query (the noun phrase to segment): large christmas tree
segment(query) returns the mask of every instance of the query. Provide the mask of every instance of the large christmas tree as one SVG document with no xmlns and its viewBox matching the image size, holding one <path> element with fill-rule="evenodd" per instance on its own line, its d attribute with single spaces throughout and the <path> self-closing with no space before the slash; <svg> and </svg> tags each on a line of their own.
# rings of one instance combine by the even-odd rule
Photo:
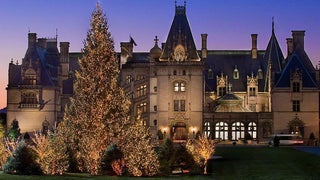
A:
<svg viewBox="0 0 320 180">
<path fill-rule="evenodd" d="M 91 17 L 90 28 L 87 33 L 87 36 L 84 42 L 83 57 L 79 60 L 80 70 L 76 72 L 75 76 L 74 91 L 74 96 L 71 100 L 70 106 L 66 109 L 66 113 L 64 117 L 65 122 L 61 123 L 60 132 L 65 136 L 69 146 L 75 154 L 78 164 L 80 170 L 86 171 L 92 174 L 98 174 L 102 156 L 107 147 L 111 142 L 115 141 L 117 136 L 123 131 L 123 128 L 129 121 L 127 117 L 129 103 L 126 99 L 123 91 L 118 84 L 118 73 L 119 75 L 118 63 L 114 49 L 114 43 L 109 32 L 106 17 L 98 3 Z"/>
</svg>

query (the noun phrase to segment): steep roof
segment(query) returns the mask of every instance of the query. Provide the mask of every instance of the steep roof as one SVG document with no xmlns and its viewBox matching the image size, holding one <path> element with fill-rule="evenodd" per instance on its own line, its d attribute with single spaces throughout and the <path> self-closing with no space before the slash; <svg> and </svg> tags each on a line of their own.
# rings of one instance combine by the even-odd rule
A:
<svg viewBox="0 0 320 180">
<path fill-rule="evenodd" d="M 290 81 L 291 75 L 294 71 L 298 70 L 301 72 L 302 76 L 302 86 L 305 87 L 317 88 L 318 86 L 316 82 L 315 73 L 315 71 L 310 71 L 304 63 L 299 56 L 295 53 L 294 53 L 288 57 L 288 61 L 281 74 L 278 74 L 276 78 L 276 82 L 275 87 L 290 87 Z"/>
<path fill-rule="evenodd" d="M 285 65 L 284 57 L 278 42 L 276 36 L 274 32 L 274 25 L 272 22 L 272 34 L 269 41 L 264 57 L 264 66 L 266 67 L 271 63 L 273 73 L 274 72 L 280 72 L 283 68 Z"/>
<path fill-rule="evenodd" d="M 175 9 L 175 16 L 172 23 L 163 51 L 160 57 L 161 62 L 162 61 L 167 61 L 173 59 L 173 57 L 172 56 L 177 45 L 182 45 L 187 53 L 187 60 L 198 60 L 200 59 L 198 54 L 196 48 L 192 34 L 192 32 L 189 25 L 186 14 L 186 6 L 176 6 Z"/>
<path fill-rule="evenodd" d="M 247 76 L 249 76 L 253 73 L 256 76 L 259 68 L 264 72 L 267 70 L 262 66 L 263 62 L 264 51 L 258 51 L 257 59 L 252 59 L 251 50 L 209 50 L 207 53 L 207 57 L 205 63 L 206 68 L 205 75 L 205 88 L 206 92 L 216 91 L 217 80 L 216 76 L 221 76 L 222 73 L 228 76 L 228 83 L 232 83 L 233 90 L 234 92 L 239 91 L 246 91 L 247 83 Z M 258 80 L 258 88 L 260 92 L 264 90 L 264 81 L 266 77 L 264 75 L 263 78 Z M 234 80 L 233 76 L 234 68 L 237 68 L 239 73 L 239 78 Z M 213 74 L 212 78 L 208 78 L 208 70 L 211 69 Z"/>
</svg>

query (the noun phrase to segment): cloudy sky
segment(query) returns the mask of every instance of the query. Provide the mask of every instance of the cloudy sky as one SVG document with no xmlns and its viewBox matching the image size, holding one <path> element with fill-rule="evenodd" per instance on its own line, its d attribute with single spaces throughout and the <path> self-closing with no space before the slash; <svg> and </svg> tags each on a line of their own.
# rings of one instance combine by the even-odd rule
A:
<svg viewBox="0 0 320 180">
<path fill-rule="evenodd" d="M 188 18 L 193 34 L 197 48 L 201 49 L 201 33 L 208 33 L 208 49 L 214 50 L 245 49 L 251 49 L 251 39 L 250 34 L 258 34 L 258 49 L 265 49 L 271 34 L 272 17 L 274 17 L 276 36 L 282 48 L 283 53 L 286 57 L 286 38 L 291 37 L 291 30 L 306 30 L 305 49 L 315 66 L 320 60 L 320 1 L 315 0 L 194 0 L 186 0 Z M 27 0 L 0 0 L 0 108 L 6 107 L 6 89 L 8 81 L 8 65 L 12 59 L 21 63 L 27 48 L 27 40 L 28 32 L 37 33 L 38 37 L 51 38 L 56 36 L 56 28 L 58 36 L 58 42 L 65 41 L 70 42 L 70 52 L 77 52 L 81 50 L 88 29 L 91 14 L 98 0 Z M 107 17 L 111 33 L 114 39 L 116 51 L 119 51 L 120 42 L 129 40 L 129 36 L 133 37 L 138 46 L 134 47 L 135 52 L 147 52 L 154 46 L 153 38 L 157 35 L 161 43 L 165 41 L 174 16 L 174 0 L 99 0 Z M 184 0 L 177 0 L 177 5 L 184 5 Z"/>
</svg>

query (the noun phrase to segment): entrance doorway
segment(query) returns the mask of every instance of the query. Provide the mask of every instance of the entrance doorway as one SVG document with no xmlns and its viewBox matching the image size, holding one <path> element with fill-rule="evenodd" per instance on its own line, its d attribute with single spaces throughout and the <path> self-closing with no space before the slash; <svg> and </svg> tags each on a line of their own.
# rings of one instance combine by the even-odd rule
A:
<svg viewBox="0 0 320 180">
<path fill-rule="evenodd" d="M 175 140 L 187 140 L 188 135 L 187 131 L 186 124 L 182 122 L 178 122 L 174 124 L 172 128 L 172 139 Z"/>
</svg>

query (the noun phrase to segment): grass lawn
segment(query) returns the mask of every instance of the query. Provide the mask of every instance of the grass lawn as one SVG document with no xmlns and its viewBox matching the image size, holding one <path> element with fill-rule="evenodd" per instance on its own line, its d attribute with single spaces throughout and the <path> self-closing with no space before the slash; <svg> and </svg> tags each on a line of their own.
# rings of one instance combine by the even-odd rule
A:
<svg viewBox="0 0 320 180">
<path fill-rule="evenodd" d="M 222 160 L 217 160 L 209 164 L 208 171 L 212 171 L 212 174 L 205 176 L 176 176 L 152 178 L 144 178 L 147 179 L 191 179 L 218 179 L 216 180 L 234 179 L 239 180 L 246 179 L 259 179 L 263 180 L 268 179 L 284 180 L 305 179 L 320 179 L 320 156 L 318 156 L 296 150 L 291 147 L 279 147 L 279 148 L 255 146 L 234 146 L 222 147 L 218 146 L 216 149 L 216 155 L 224 156 Z M 9 180 L 35 180 L 39 179 L 43 180 L 85 180 L 89 179 L 96 180 L 109 179 L 114 180 L 121 179 L 139 179 L 141 178 L 125 177 L 95 176 L 91 176 L 87 174 L 69 174 L 65 176 L 23 176 L 11 175 L 0 173 L 0 180 L 4 179 Z"/>
<path fill-rule="evenodd" d="M 234 146 L 236 147 L 216 147 L 216 154 L 224 157 L 224 159 L 213 162 L 209 168 L 212 170 L 214 179 L 238 179 L 236 180 L 245 179 L 274 179 L 278 180 L 283 179 L 287 180 L 300 179 L 320 179 L 320 156 L 315 155 L 296 150 L 291 147 L 282 147 L 276 148 L 272 147 L 248 146 L 240 147 Z"/>
</svg>

